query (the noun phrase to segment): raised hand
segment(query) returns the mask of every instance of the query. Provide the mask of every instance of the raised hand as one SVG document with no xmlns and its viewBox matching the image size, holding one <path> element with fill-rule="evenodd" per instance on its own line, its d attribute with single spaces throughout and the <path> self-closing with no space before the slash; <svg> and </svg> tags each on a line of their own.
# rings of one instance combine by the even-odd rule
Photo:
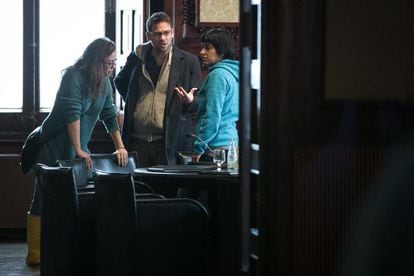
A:
<svg viewBox="0 0 414 276">
<path fill-rule="evenodd" d="M 184 104 L 190 104 L 194 99 L 194 93 L 198 90 L 197 88 L 193 88 L 188 92 L 182 87 L 175 87 L 174 89 L 179 97 L 180 101 Z"/>
</svg>

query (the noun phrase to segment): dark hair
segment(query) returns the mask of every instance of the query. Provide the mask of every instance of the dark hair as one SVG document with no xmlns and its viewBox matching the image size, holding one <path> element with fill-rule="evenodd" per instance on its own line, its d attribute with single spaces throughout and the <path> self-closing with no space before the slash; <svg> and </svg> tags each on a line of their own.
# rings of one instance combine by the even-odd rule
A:
<svg viewBox="0 0 414 276">
<path fill-rule="evenodd" d="M 152 30 L 153 25 L 158 23 L 161 22 L 165 22 L 172 26 L 171 19 L 165 12 L 157 12 L 155 13 L 154 13 L 147 19 L 146 24 L 146 28 L 147 32 L 151 32 Z"/>
<path fill-rule="evenodd" d="M 105 66 L 104 62 L 107 57 L 113 53 L 116 49 L 115 43 L 111 40 L 105 37 L 103 38 L 99 38 L 91 42 L 84 51 L 83 55 L 77 60 L 73 66 L 73 68 L 77 69 L 82 72 L 85 76 L 89 77 L 90 83 L 92 89 L 91 94 L 92 98 L 96 98 L 101 90 L 104 80 L 106 76 Z"/>
<path fill-rule="evenodd" d="M 200 41 L 204 43 L 211 43 L 215 48 L 218 55 L 223 59 L 236 59 L 236 50 L 235 50 L 233 37 L 229 31 L 223 28 L 214 28 L 208 30 L 201 35 Z"/>
</svg>

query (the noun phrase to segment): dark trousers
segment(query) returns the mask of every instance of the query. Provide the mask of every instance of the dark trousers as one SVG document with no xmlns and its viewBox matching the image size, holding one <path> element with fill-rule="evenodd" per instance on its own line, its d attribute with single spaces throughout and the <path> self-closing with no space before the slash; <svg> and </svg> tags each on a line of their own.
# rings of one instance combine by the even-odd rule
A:
<svg viewBox="0 0 414 276">
<path fill-rule="evenodd" d="M 167 165 L 167 160 L 165 150 L 165 146 L 164 139 L 151 142 L 148 142 L 144 140 L 132 137 L 131 137 L 129 146 L 127 151 L 136 151 L 138 156 L 138 167 L 148 167 L 158 165 Z M 161 188 L 157 188 L 156 192 L 168 198 L 173 198 L 177 196 L 177 188 L 174 188 L 174 185 L 171 185 L 171 187 L 167 186 Z"/>
<path fill-rule="evenodd" d="M 136 151 L 138 156 L 138 163 L 139 167 L 147 167 L 157 165 L 162 165 L 167 164 L 167 162 L 165 150 L 164 139 L 158 140 L 152 142 L 148 142 L 144 140 L 137 138 L 131 137 L 128 149 L 128 151 Z"/>
</svg>

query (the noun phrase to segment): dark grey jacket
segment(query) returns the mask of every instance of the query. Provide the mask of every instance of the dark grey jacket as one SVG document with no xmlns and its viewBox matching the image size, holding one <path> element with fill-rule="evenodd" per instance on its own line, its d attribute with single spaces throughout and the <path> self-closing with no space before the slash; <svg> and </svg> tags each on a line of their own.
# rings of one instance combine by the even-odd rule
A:
<svg viewBox="0 0 414 276">
<path fill-rule="evenodd" d="M 190 53 L 173 46 L 173 55 L 172 59 L 168 85 L 164 116 L 164 137 L 166 153 L 166 158 L 169 164 L 176 164 L 176 151 L 191 151 L 192 147 L 192 137 L 187 137 L 186 133 L 195 131 L 192 119 L 192 114 L 196 109 L 196 101 L 187 106 L 181 103 L 178 96 L 174 90 L 175 86 L 181 86 L 188 91 L 194 87 L 200 88 L 201 82 L 201 72 L 199 60 L 196 56 Z M 128 149 L 131 129 L 133 125 L 133 115 L 139 94 L 138 87 L 138 81 L 142 73 L 142 60 L 138 58 L 134 51 L 128 57 L 125 65 L 115 78 L 114 82 L 117 89 L 126 102 L 124 113 L 124 120 L 122 132 L 122 136 L 124 144 Z"/>
</svg>

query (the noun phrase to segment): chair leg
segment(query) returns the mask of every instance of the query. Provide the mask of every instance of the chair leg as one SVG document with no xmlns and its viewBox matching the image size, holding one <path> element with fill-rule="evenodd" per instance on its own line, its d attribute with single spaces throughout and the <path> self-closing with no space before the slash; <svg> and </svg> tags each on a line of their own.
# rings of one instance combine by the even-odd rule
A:
<svg viewBox="0 0 414 276">
<path fill-rule="evenodd" d="M 29 214 L 27 216 L 27 242 L 28 250 L 26 260 L 26 264 L 29 266 L 36 266 L 40 265 L 40 225 L 41 227 L 40 220 L 40 216 L 37 216 Z"/>
</svg>

